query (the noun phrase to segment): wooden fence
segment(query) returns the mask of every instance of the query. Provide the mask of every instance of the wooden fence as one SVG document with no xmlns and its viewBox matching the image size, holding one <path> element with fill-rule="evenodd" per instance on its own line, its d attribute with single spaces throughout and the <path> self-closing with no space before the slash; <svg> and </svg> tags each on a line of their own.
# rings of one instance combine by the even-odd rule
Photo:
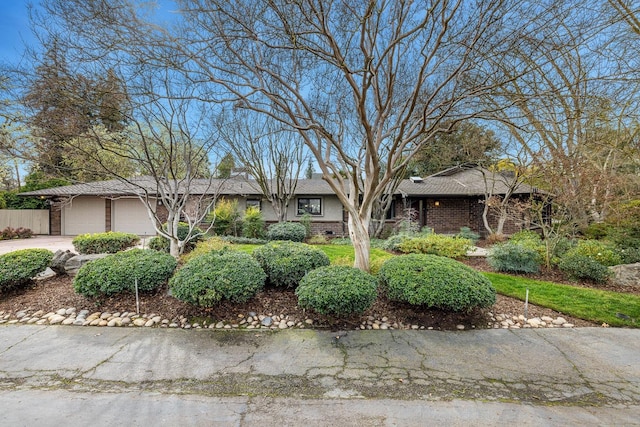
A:
<svg viewBox="0 0 640 427">
<path fill-rule="evenodd" d="M 49 210 L 24 210 L 0 209 L 0 230 L 7 228 L 5 227 L 20 228 L 18 227 L 29 228 L 34 234 L 43 235 L 49 235 Z"/>
</svg>

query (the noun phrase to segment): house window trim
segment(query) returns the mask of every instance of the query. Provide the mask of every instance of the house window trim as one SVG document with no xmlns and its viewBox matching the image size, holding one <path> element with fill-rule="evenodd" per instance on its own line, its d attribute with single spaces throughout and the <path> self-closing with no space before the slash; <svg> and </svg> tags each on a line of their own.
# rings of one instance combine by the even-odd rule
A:
<svg viewBox="0 0 640 427">
<path fill-rule="evenodd" d="M 308 212 L 310 216 L 316 217 L 320 217 L 324 216 L 324 210 L 323 206 L 324 202 L 323 197 L 297 197 L 296 200 L 296 217 L 300 217 L 304 215 L 306 212 L 301 213 L 300 208 L 300 201 L 303 200 L 312 200 L 316 199 L 319 201 L 320 207 L 320 213 L 316 214 L 309 212 Z"/>
</svg>

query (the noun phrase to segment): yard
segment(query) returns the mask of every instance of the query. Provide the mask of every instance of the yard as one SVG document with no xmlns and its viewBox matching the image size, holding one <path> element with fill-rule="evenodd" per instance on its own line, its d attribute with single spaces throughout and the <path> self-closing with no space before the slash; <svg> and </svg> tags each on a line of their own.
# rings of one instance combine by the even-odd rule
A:
<svg viewBox="0 0 640 427">
<path fill-rule="evenodd" d="M 470 313 L 456 313 L 447 311 L 418 309 L 411 306 L 390 301 L 383 295 L 379 296 L 372 308 L 360 316 L 338 320 L 305 311 L 298 307 L 296 297 L 292 290 L 268 288 L 247 302 L 243 304 L 223 302 L 213 308 L 205 309 L 192 306 L 167 295 L 167 287 L 162 288 L 153 293 L 140 295 L 140 313 L 153 313 L 169 320 L 185 316 L 195 322 L 208 324 L 217 323 L 233 324 L 252 313 L 270 316 L 287 316 L 300 322 L 311 319 L 315 328 L 352 329 L 375 323 L 385 323 L 395 328 L 421 327 L 425 329 L 448 330 L 495 327 L 490 315 L 502 314 L 511 317 L 525 314 L 524 297 L 529 288 L 529 302 L 527 313 L 529 318 L 547 316 L 554 318 L 561 316 L 576 326 L 616 326 L 637 327 L 635 319 L 640 318 L 640 292 L 609 286 L 607 290 L 599 289 L 588 283 L 554 283 L 547 281 L 535 280 L 530 277 L 490 273 L 484 260 L 472 259 L 465 262 L 487 275 L 499 293 L 496 304 L 488 310 L 480 310 Z M 63 276 L 36 283 L 25 289 L 6 292 L 0 299 L 0 312 L 11 313 L 26 309 L 54 312 L 62 308 L 73 308 L 113 313 L 118 312 L 136 312 L 136 296 L 125 294 L 93 301 L 74 292 L 71 279 Z M 332 264 L 350 264 L 353 259 L 353 247 L 337 245 L 318 245 L 331 259 Z M 376 266 L 393 255 L 375 247 L 372 251 L 372 265 Z M 548 272 L 536 278 L 559 280 L 558 276 Z M 240 250 L 251 252 L 255 245 L 234 245 Z"/>
</svg>

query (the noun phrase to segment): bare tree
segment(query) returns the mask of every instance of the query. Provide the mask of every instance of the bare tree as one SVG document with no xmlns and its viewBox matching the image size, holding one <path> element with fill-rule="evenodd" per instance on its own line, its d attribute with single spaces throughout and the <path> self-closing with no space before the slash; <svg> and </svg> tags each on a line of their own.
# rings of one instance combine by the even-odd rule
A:
<svg viewBox="0 0 640 427">
<path fill-rule="evenodd" d="M 214 205 L 222 181 L 211 178 L 209 163 L 217 143 L 217 137 L 210 123 L 211 103 L 200 99 L 198 88 L 183 79 L 183 74 L 175 72 L 177 57 L 166 45 L 171 33 L 160 27 L 145 13 L 149 12 L 125 1 L 114 0 L 108 3 L 97 1 L 80 2 L 51 0 L 42 2 L 44 14 L 34 13 L 33 27 L 43 40 L 54 39 L 66 54 L 70 73 L 86 76 L 108 76 L 104 84 L 99 86 L 100 94 L 90 106 L 106 116 L 105 129 L 95 126 L 87 127 L 78 137 L 64 140 L 64 148 L 90 160 L 84 165 L 119 181 L 146 206 L 148 216 L 158 235 L 170 240 L 170 253 L 177 258 L 187 242 L 200 232 L 196 230 Z M 119 158 L 134 166 L 135 177 L 130 175 L 132 169 L 120 167 L 112 158 Z M 180 238 L 178 231 L 179 222 L 187 222 L 189 229 L 186 238 Z M 107 98 L 118 102 L 105 102 Z"/>
<path fill-rule="evenodd" d="M 283 129 L 281 124 L 268 117 L 249 112 L 245 110 L 227 115 L 219 125 L 219 131 L 226 144 L 245 169 L 254 179 L 263 197 L 269 201 L 279 222 L 287 221 L 287 210 L 289 203 L 294 196 L 298 180 L 303 164 L 303 151 L 304 145 L 299 139 L 299 135 L 291 130 Z"/>
<path fill-rule="evenodd" d="M 633 140 L 629 126 L 635 127 L 633 121 L 626 118 L 637 116 L 637 105 L 630 100 L 628 91 L 622 98 L 621 85 L 633 92 L 633 87 L 625 83 L 626 73 L 617 73 L 624 61 L 620 61 L 613 47 L 617 25 L 605 9 L 596 4 L 584 5 L 581 14 L 575 14 L 574 5 L 555 2 L 544 13 L 545 19 L 555 23 L 538 32 L 524 35 L 520 44 L 501 57 L 497 64 L 501 74 L 510 77 L 508 83 L 500 86 L 486 97 L 487 102 L 495 107 L 493 115 L 518 142 L 528 157 L 535 160 L 535 168 L 546 177 L 540 185 L 556 195 L 556 202 L 564 205 L 575 222 L 583 225 L 593 221 L 602 221 L 606 216 L 619 182 L 619 167 L 622 152 Z"/>
<path fill-rule="evenodd" d="M 224 1 L 184 0 L 179 3 L 188 22 L 188 45 L 182 46 L 193 60 L 188 67 L 193 82 L 210 81 L 227 90 L 225 95 L 238 107 L 260 112 L 297 131 L 314 157 L 325 179 L 335 192 L 347 211 L 349 233 L 355 249 L 355 267 L 369 270 L 369 226 L 374 205 L 387 190 L 389 183 L 403 169 L 423 143 L 456 122 L 478 114 L 475 102 L 480 94 L 490 89 L 482 57 L 495 49 L 507 49 L 502 41 L 509 38 L 501 20 L 510 8 L 506 1 L 488 1 L 469 4 L 458 1 L 415 2 L 305 0 L 297 2 L 273 1 Z"/>
</svg>

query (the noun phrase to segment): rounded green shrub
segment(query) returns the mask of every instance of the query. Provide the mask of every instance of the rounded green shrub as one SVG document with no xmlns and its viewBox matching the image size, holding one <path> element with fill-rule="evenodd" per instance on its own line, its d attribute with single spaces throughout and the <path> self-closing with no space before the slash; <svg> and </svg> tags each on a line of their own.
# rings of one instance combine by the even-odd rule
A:
<svg viewBox="0 0 640 427">
<path fill-rule="evenodd" d="M 264 287 L 266 275 L 256 260 L 246 253 L 226 250 L 210 252 L 192 259 L 176 272 L 169 282 L 170 289 L 175 297 L 185 302 L 204 307 L 210 307 L 214 306 L 223 299 L 235 302 L 245 302 L 254 296 Z"/>
<path fill-rule="evenodd" d="M 298 305 L 303 308 L 310 308 L 321 314 L 341 317 L 356 314 L 360 314 L 372 306 L 377 297 L 377 283 L 375 277 L 356 268 L 345 266 L 326 266 L 311 271 L 303 277 L 295 292 L 298 297 Z"/>
<path fill-rule="evenodd" d="M 428 235 L 406 239 L 398 245 L 398 249 L 404 253 L 427 254 L 437 255 L 452 258 L 462 258 L 466 256 L 467 251 L 471 248 L 472 244 L 470 240 L 465 238 L 454 237 L 438 234 L 426 234 Z"/>
<path fill-rule="evenodd" d="M 116 253 L 83 265 L 74 279 L 73 285 L 76 292 L 87 297 L 101 297 L 128 291 L 135 292 L 137 279 L 137 286 L 140 291 L 152 291 L 168 281 L 177 266 L 177 262 L 171 255 L 151 250 L 133 249 L 132 250 Z"/>
<path fill-rule="evenodd" d="M 422 254 L 410 254 L 389 259 L 381 267 L 378 276 L 381 285 L 391 300 L 438 309 L 458 311 L 469 311 L 475 308 L 489 307 L 496 302 L 496 292 L 490 281 L 478 272 L 461 263 L 446 257 Z"/>
<path fill-rule="evenodd" d="M 45 270 L 50 264 L 53 258 L 53 253 L 45 249 L 24 249 L 11 252 L 0 256 L 0 290 L 23 285 L 27 283 L 37 274 Z"/>
<path fill-rule="evenodd" d="M 534 249 L 518 244 L 509 242 L 506 243 L 494 245 L 489 252 L 487 259 L 488 263 L 494 270 L 504 272 L 536 273 L 539 271 L 541 259 L 539 252 Z"/>
<path fill-rule="evenodd" d="M 74 248 L 81 254 L 89 254 L 112 253 L 123 251 L 136 245 L 140 240 L 139 236 L 130 233 L 114 232 L 110 232 L 87 234 L 82 234 L 75 237 L 72 241 Z"/>
<path fill-rule="evenodd" d="M 324 266 L 328 266 L 330 263 L 328 256 L 321 250 L 306 244 L 302 243 L 287 241 L 273 241 L 257 248 L 253 251 L 253 255 L 267 275 L 269 283 L 274 286 L 278 286 L 295 288 L 305 274 L 314 269 Z"/>
<path fill-rule="evenodd" d="M 296 242 L 302 242 L 306 236 L 306 229 L 303 224 L 291 222 L 284 222 L 280 223 L 277 223 L 270 226 L 267 231 L 267 240 L 286 240 Z"/>
<path fill-rule="evenodd" d="M 589 256 L 570 251 L 565 256 L 561 258 L 558 264 L 558 268 L 567 274 L 573 279 L 578 280 L 582 279 L 591 280 L 598 283 L 605 283 L 611 275 L 609 268 Z"/>
<path fill-rule="evenodd" d="M 170 240 L 160 236 L 156 236 L 149 240 L 149 248 L 158 251 L 170 253 Z M 194 227 L 192 233 L 192 238 L 184 245 L 184 252 L 189 252 L 195 247 L 197 243 L 203 240 L 203 231 L 198 227 Z M 182 241 L 188 237 L 190 228 L 188 223 L 182 222 L 178 223 L 177 235 L 178 239 Z M 165 222 L 162 229 L 167 230 L 168 224 Z"/>
</svg>

